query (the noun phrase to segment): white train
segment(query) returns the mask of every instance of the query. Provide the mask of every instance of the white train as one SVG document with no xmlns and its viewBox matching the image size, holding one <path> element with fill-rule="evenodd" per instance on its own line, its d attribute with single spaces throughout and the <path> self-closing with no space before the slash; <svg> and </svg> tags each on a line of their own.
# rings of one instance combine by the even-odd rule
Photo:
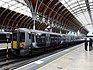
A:
<svg viewBox="0 0 93 70">
<path fill-rule="evenodd" d="M 21 56 L 28 55 L 32 50 L 33 49 L 40 49 L 40 48 L 44 49 L 48 47 L 54 47 L 64 44 L 72 42 L 81 40 L 81 37 L 79 37 L 72 35 L 68 35 L 57 33 L 42 31 L 38 30 L 34 30 L 25 28 L 18 28 L 17 30 L 16 28 L 12 35 L 11 49 L 14 54 L 19 55 L 23 55 Z"/>
</svg>

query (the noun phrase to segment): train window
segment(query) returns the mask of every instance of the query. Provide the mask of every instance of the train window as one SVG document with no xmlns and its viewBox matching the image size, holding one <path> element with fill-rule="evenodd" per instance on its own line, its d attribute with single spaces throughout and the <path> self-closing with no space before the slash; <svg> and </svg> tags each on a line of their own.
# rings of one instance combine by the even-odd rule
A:
<svg viewBox="0 0 93 70">
<path fill-rule="evenodd" d="M 39 44 L 41 42 L 45 42 L 45 36 L 44 35 L 42 36 L 38 36 L 37 35 L 36 40 Z"/>
<path fill-rule="evenodd" d="M 6 34 L 0 34 L 0 43 L 2 41 L 6 41 Z"/>
<path fill-rule="evenodd" d="M 10 38 L 10 34 L 7 33 L 6 36 L 6 38 L 10 39 L 8 38 Z"/>
<path fill-rule="evenodd" d="M 16 41 L 17 39 L 17 34 L 15 33 L 13 33 L 13 40 Z"/>
<path fill-rule="evenodd" d="M 20 41 L 25 41 L 25 33 L 21 32 L 20 35 Z"/>
</svg>

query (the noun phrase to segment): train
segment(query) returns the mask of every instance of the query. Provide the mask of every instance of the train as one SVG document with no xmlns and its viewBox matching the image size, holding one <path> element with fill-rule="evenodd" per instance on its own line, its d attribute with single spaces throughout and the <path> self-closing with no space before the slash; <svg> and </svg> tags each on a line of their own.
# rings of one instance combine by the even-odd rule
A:
<svg viewBox="0 0 93 70">
<path fill-rule="evenodd" d="M 14 52 L 12 53 L 20 56 L 24 56 L 30 54 L 30 52 L 34 49 L 44 49 L 58 46 L 64 44 L 71 43 L 71 42 L 83 40 L 83 37 L 82 36 L 78 36 L 63 34 L 50 32 L 38 30 L 29 29 L 25 28 L 17 28 L 19 29 L 15 29 L 12 34 L 11 49 L 12 52 Z"/>
<path fill-rule="evenodd" d="M 0 43 L 8 43 L 6 42 L 11 43 L 12 37 L 12 32 L 0 32 Z M 8 38 L 8 42 L 7 40 Z"/>
</svg>

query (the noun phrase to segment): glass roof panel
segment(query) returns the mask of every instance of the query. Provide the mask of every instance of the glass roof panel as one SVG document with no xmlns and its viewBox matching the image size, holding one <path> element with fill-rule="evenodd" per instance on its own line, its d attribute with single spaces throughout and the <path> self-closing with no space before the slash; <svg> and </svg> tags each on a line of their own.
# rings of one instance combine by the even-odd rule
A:
<svg viewBox="0 0 93 70">
<path fill-rule="evenodd" d="M 86 1 L 83 1 L 79 2 L 79 4 L 84 4 L 85 2 Z"/>
<path fill-rule="evenodd" d="M 9 4 L 5 3 L 2 5 L 2 7 L 7 8 L 9 7 Z"/>
<path fill-rule="evenodd" d="M 82 4 L 81 6 L 83 7 L 81 8 L 86 7 L 87 9 L 86 4 Z"/>
<path fill-rule="evenodd" d="M 91 25 L 87 25 L 86 28 L 90 30 L 88 31 L 92 31 L 93 29 L 90 28 L 93 28 L 93 26 Z"/>
<path fill-rule="evenodd" d="M 88 5 L 93 6 L 93 2 L 92 2 Z"/>
<path fill-rule="evenodd" d="M 93 0 L 89 0 L 89 2 L 93 2 Z"/>
<path fill-rule="evenodd" d="M 15 0 L 18 1 L 21 3 L 25 4 L 26 5 L 25 1 L 23 0 Z"/>
<path fill-rule="evenodd" d="M 17 8 L 14 6 L 12 6 L 8 9 L 13 10 Z"/>
<path fill-rule="evenodd" d="M 72 5 L 69 6 L 72 7 L 80 6 L 76 3 Z"/>
<path fill-rule="evenodd" d="M 8 2 L 12 0 L 4 0 L 4 2 Z M 3 0 L 2 0 L 3 1 Z"/>
<path fill-rule="evenodd" d="M 92 20 L 93 18 L 93 7 L 91 10 Z"/>
<path fill-rule="evenodd" d="M 90 6 L 91 9 L 93 9 L 93 6 Z"/>
<path fill-rule="evenodd" d="M 3 1 L 0 1 L 0 6 L 1 6 L 5 3 Z"/>
<path fill-rule="evenodd" d="M 63 4 L 65 4 L 65 1 L 63 0 L 58 0 Z"/>
<path fill-rule="evenodd" d="M 23 5 L 19 3 L 13 6 L 17 7 L 22 7 Z"/>
<path fill-rule="evenodd" d="M 11 1 L 7 3 L 10 5 L 13 5 L 18 3 L 15 1 Z"/>
<path fill-rule="evenodd" d="M 0 7 L 8 8 L 9 9 L 16 12 L 26 15 L 32 17 L 31 11 L 30 10 L 27 6 L 27 5 L 24 0 L 0 0 Z M 29 15 L 28 13 L 29 11 Z"/>
</svg>

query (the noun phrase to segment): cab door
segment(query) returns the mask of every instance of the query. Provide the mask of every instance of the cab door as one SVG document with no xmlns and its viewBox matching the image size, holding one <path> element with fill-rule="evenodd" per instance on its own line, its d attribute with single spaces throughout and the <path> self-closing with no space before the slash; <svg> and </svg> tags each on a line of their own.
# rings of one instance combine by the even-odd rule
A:
<svg viewBox="0 0 93 70">
<path fill-rule="evenodd" d="M 13 32 L 12 39 L 12 48 L 14 49 L 18 49 L 19 43 L 19 33 L 17 32 Z"/>
<path fill-rule="evenodd" d="M 18 32 L 14 32 L 12 38 L 12 47 L 13 49 L 17 49 L 24 48 L 25 40 L 25 32 L 20 32 L 16 31 Z"/>
<path fill-rule="evenodd" d="M 50 34 L 46 34 L 46 47 L 49 47 L 50 45 Z"/>
</svg>

